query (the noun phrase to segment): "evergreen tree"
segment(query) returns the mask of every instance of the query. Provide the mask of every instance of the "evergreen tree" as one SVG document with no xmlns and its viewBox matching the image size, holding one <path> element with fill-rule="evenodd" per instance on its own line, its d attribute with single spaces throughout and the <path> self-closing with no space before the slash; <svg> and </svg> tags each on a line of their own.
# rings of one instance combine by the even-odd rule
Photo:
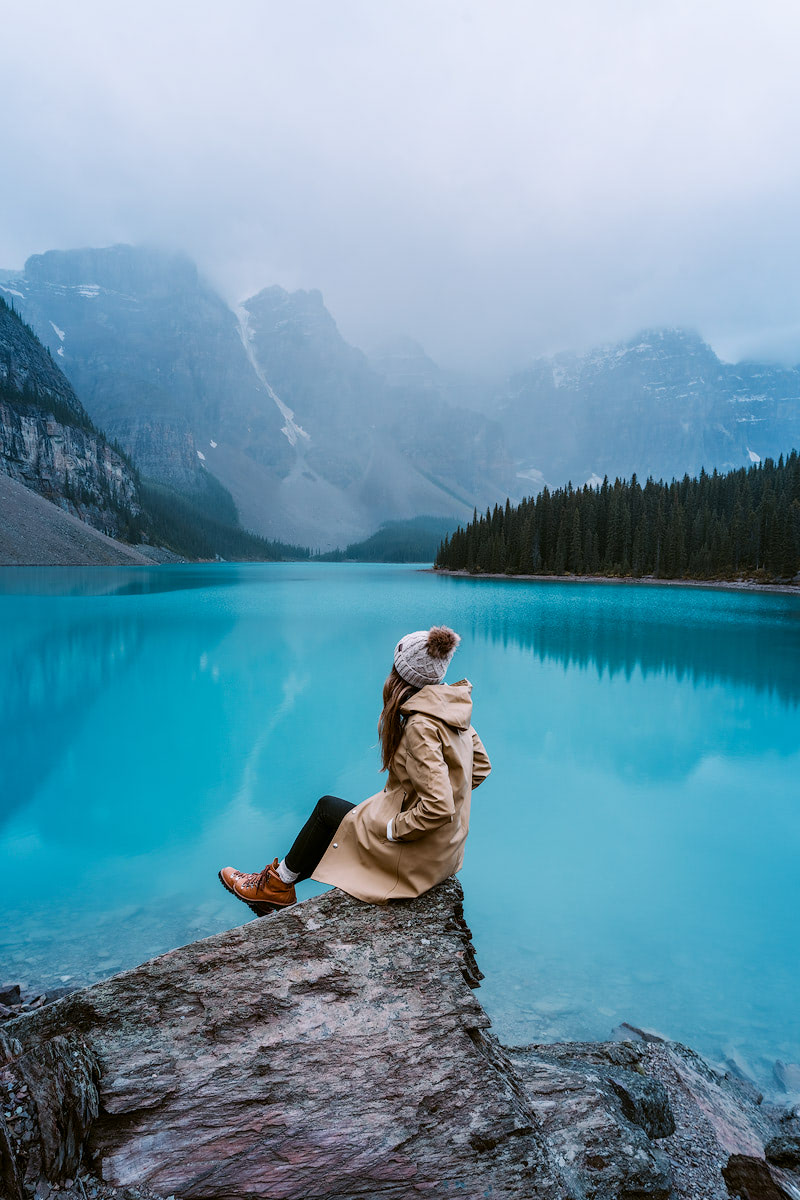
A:
<svg viewBox="0 0 800 1200">
<path fill-rule="evenodd" d="M 791 579 L 800 572 L 800 456 L 795 449 L 791 454 L 722 475 L 715 471 L 666 483 L 648 479 L 643 489 L 634 475 L 629 482 L 618 479 L 611 485 L 606 477 L 600 487 L 547 489 L 517 505 L 497 505 L 448 537 L 440 546 L 435 565 L 444 569 L 531 574 L 596 573 L 673 578 L 727 578 L 745 575 Z"/>
</svg>

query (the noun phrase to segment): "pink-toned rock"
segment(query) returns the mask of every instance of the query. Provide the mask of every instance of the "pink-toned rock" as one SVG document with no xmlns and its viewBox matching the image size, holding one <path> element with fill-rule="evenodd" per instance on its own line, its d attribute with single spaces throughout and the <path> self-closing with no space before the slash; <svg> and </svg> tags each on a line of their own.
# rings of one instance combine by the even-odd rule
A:
<svg viewBox="0 0 800 1200">
<path fill-rule="evenodd" d="M 337 891 L 181 949 L 10 1021 L 0 1035 L 0 1087 L 15 1097 L 12 1116 L 0 1122 L 0 1178 L 11 1200 L 26 1200 L 36 1186 L 85 1175 L 87 1194 L 105 1200 L 402 1200 L 456 1196 L 470 1200 L 730 1200 L 722 1169 L 783 1196 L 800 1200 L 800 1177 L 785 1150 L 800 1133 L 797 1120 L 759 1103 L 752 1087 L 719 1075 L 688 1049 L 661 1039 L 529 1046 L 507 1051 L 495 1040 L 473 990 L 479 980 L 457 881 L 449 880 L 418 900 L 384 907 L 364 905 Z M 82 1179 L 69 1194 L 70 1200 L 84 1200 Z M 781 1161 L 764 1158 L 767 1143 Z"/>
<path fill-rule="evenodd" d="M 100 1066 L 99 1110 L 87 1147 L 103 1179 L 116 1185 L 145 1184 L 161 1194 L 188 1198 L 299 1200 L 453 1195 L 556 1199 L 564 1194 L 543 1138 L 501 1048 L 487 1032 L 489 1022 L 470 988 L 479 978 L 461 908 L 460 886 L 451 880 L 415 902 L 384 907 L 366 906 L 336 891 L 270 917 L 182 948 L 14 1021 L 6 1030 L 22 1044 L 22 1055 L 36 1053 L 69 1028 Z"/>
</svg>

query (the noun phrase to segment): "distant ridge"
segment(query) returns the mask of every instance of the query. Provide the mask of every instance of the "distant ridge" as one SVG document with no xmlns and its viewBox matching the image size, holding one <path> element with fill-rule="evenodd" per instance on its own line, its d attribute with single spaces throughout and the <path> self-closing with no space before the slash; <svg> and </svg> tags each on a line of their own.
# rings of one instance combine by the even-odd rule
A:
<svg viewBox="0 0 800 1200">
<path fill-rule="evenodd" d="M 141 247 L 115 246 L 107 248 L 49 252 L 29 258 L 22 273 L 0 283 L 59 361 L 93 419 L 125 448 L 144 477 L 207 503 L 211 477 L 231 494 L 243 527 L 267 538 L 328 548 L 367 536 L 385 520 L 411 519 L 421 513 L 467 517 L 475 503 L 484 504 L 511 485 L 513 477 L 496 420 L 461 406 L 457 392 L 433 375 L 397 372 L 389 378 L 343 338 L 317 290 L 290 292 L 271 285 L 232 310 L 186 258 Z"/>
<path fill-rule="evenodd" d="M 529 490 L 547 483 L 550 487 L 626 476 L 665 478 L 699 474 L 701 469 L 730 470 L 778 455 L 800 444 L 800 369 L 748 362 L 732 364 L 722 362 L 698 333 L 680 329 L 649 329 L 615 345 L 596 348 L 584 354 L 562 354 L 534 361 L 528 368 L 511 376 L 496 395 L 496 411 L 515 455 L 517 479 Z"/>
<path fill-rule="evenodd" d="M 386 522 L 373 534 L 362 542 L 350 544 L 344 549 L 317 556 L 322 561 L 340 562 L 345 561 L 399 563 L 425 563 L 433 561 L 443 536 L 451 534 L 458 525 L 457 519 L 423 516 L 407 521 Z"/>
<path fill-rule="evenodd" d="M 507 496 L 516 502 L 534 489 L 638 475 L 661 478 L 748 466 L 800 444 L 800 369 L 764 363 L 724 363 L 695 331 L 651 328 L 617 344 L 535 360 L 524 369 L 486 381 L 439 368 L 416 342 L 398 336 L 369 358 L 343 338 L 318 289 L 287 291 L 273 283 L 232 309 L 185 256 L 126 245 L 34 255 L 20 272 L 0 272 L 0 294 L 12 299 L 70 379 L 94 423 L 122 445 L 144 477 L 209 509 L 225 489 L 242 526 L 268 539 L 329 549 L 360 543 L 387 521 L 411 520 L 423 513 L 462 520 Z"/>
</svg>

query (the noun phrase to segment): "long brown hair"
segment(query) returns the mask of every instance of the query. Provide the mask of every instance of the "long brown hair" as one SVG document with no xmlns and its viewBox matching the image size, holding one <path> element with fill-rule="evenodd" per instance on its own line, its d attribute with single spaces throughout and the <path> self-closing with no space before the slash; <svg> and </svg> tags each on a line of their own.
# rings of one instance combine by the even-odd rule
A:
<svg viewBox="0 0 800 1200">
<path fill-rule="evenodd" d="M 400 742 L 406 719 L 400 711 L 401 706 L 420 689 L 401 678 L 394 665 L 383 686 L 383 707 L 378 723 L 378 731 L 381 747 L 381 769 L 387 771 Z"/>
</svg>

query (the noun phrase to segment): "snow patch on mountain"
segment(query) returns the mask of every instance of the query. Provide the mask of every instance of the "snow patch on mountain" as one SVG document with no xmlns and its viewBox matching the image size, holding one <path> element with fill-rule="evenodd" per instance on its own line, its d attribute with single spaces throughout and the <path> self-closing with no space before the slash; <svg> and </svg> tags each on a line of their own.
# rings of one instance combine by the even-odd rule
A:
<svg viewBox="0 0 800 1200">
<path fill-rule="evenodd" d="M 61 329 L 51 320 L 49 323 L 58 337 L 61 342 L 63 343 L 65 336 L 65 331 Z"/>
<path fill-rule="evenodd" d="M 296 423 L 293 412 L 280 398 L 271 386 L 259 364 L 252 346 L 253 334 L 249 324 L 250 314 L 242 304 L 233 309 L 239 323 L 239 330 L 242 343 L 249 361 L 256 375 L 279 410 L 285 421 L 281 431 L 292 446 L 297 446 L 300 439 L 311 441 L 310 435 L 300 426 Z"/>
<path fill-rule="evenodd" d="M 752 464 L 756 464 L 761 462 L 761 457 L 751 449 L 748 446 L 747 453 Z"/>
</svg>

